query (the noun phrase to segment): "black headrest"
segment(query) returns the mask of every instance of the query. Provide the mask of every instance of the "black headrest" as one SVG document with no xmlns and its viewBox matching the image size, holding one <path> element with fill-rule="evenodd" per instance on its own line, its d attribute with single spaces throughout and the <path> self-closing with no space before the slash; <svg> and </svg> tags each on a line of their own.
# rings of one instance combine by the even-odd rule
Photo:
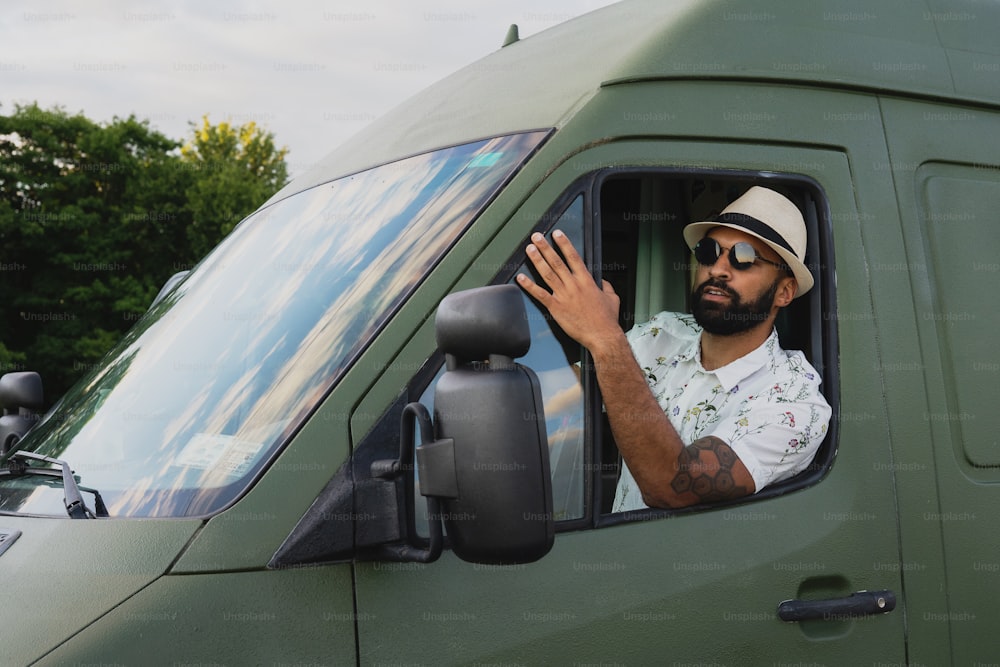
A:
<svg viewBox="0 0 1000 667">
<path fill-rule="evenodd" d="M 530 348 L 530 330 L 521 289 L 513 285 L 495 285 L 453 293 L 444 298 L 439 305 L 435 320 L 437 344 L 442 351 L 462 362 L 486 360 L 496 355 L 512 358 L 524 356 Z"/>
</svg>

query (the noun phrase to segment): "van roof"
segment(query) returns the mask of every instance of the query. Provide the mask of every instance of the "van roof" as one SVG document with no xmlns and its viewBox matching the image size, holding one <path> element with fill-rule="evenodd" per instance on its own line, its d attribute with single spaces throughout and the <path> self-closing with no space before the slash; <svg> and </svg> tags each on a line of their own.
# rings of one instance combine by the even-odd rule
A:
<svg viewBox="0 0 1000 667">
<path fill-rule="evenodd" d="M 587 14 L 504 47 L 427 88 L 366 127 L 277 194 L 272 201 L 328 180 L 424 151 L 506 133 L 561 126 L 601 88 L 627 82 L 655 80 L 734 80 L 772 81 L 992 104 L 1000 102 L 1000 42 L 995 35 L 1000 22 L 1000 3 L 971 0 L 875 0 L 813 3 L 791 0 L 747 3 L 741 0 L 628 0 Z"/>
</svg>

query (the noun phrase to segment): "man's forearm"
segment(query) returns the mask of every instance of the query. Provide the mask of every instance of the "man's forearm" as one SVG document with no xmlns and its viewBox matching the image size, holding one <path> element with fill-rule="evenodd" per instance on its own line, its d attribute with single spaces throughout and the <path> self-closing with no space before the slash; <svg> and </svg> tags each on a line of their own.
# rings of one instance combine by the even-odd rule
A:
<svg viewBox="0 0 1000 667">
<path fill-rule="evenodd" d="M 755 485 L 749 472 L 727 443 L 716 437 L 708 436 L 685 444 L 648 386 L 645 375 L 633 355 L 625 334 L 591 351 L 599 384 L 613 435 L 647 505 L 661 508 L 689 506 L 694 504 L 742 497 L 754 492 Z"/>
<path fill-rule="evenodd" d="M 646 503 L 652 506 L 673 506 L 679 503 L 671 486 L 678 472 L 678 463 L 685 445 L 654 396 L 624 334 L 597 349 L 591 350 L 598 382 L 616 444 L 638 485 Z"/>
</svg>

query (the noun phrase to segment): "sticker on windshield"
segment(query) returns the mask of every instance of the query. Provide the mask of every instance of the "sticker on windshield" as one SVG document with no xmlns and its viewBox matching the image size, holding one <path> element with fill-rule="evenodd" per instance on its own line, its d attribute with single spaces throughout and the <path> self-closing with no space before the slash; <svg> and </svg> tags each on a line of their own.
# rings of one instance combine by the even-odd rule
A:
<svg viewBox="0 0 1000 667">
<path fill-rule="evenodd" d="M 263 443 L 239 439 L 230 435 L 200 433 L 195 435 L 179 454 L 174 463 L 176 465 L 205 470 L 212 470 L 234 477 L 243 476 L 248 471 L 263 447 Z"/>
<path fill-rule="evenodd" d="M 495 165 L 503 155 L 503 151 L 495 151 L 477 155 L 468 163 L 468 167 L 487 167 Z"/>
</svg>

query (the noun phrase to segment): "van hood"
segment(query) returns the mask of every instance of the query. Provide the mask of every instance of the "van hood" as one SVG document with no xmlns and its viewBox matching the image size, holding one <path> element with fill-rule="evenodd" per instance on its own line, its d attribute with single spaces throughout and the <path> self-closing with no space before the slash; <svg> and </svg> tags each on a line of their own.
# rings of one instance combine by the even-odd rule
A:
<svg viewBox="0 0 1000 667">
<path fill-rule="evenodd" d="M 0 515 L 0 545 L 0 582 L 4 600 L 0 610 L 0 652 L 6 664 L 28 664 L 41 658 L 50 651 L 164 574 L 203 523 L 195 520 L 78 520 Z"/>
</svg>

